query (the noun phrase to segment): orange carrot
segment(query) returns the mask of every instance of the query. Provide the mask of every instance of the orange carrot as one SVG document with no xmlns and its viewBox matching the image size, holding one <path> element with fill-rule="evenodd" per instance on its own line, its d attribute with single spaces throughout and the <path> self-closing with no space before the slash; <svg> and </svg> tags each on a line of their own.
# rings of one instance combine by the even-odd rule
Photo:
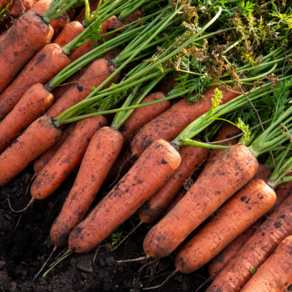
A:
<svg viewBox="0 0 292 292">
<path fill-rule="evenodd" d="M 124 25 L 126 25 L 138 20 L 142 18 L 143 18 L 143 12 L 142 14 L 141 10 L 138 9 L 136 10 L 132 13 L 123 21 Z"/>
<path fill-rule="evenodd" d="M 52 90 L 55 100 L 55 102 L 62 96 L 66 93 L 66 91 L 70 89 L 74 82 L 80 80 L 82 76 L 91 65 L 93 62 L 88 64 L 82 68 L 77 72 L 69 78 L 66 80 L 65 84 L 58 86 Z M 104 56 L 105 59 L 108 60 L 112 60 L 119 54 L 120 50 L 114 50 L 107 52 Z"/>
<path fill-rule="evenodd" d="M 247 284 L 243 287 L 242 292 L 281 292 L 286 290 L 292 283 L 292 268 L 291 270 L 292 263 L 292 235 L 284 239 L 276 249 L 274 254 L 270 256 L 264 264 L 257 270 L 255 274 Z"/>
<path fill-rule="evenodd" d="M 70 136 L 65 141 L 47 165 L 38 174 L 31 187 L 31 194 L 34 199 L 44 199 L 50 195 L 58 188 L 68 175 L 76 169 L 80 164 L 83 156 L 86 150 L 90 140 L 96 131 L 96 130 L 105 125 L 107 122 L 105 118 L 101 116 L 97 116 L 85 119 L 78 122 Z"/>
<path fill-rule="evenodd" d="M 52 105 L 53 101 L 53 95 L 48 92 L 41 84 L 37 84 L 32 87 L 36 88 L 29 88 L 14 108 L 6 117 L 0 124 L 0 153 L 2 153 L 26 128 L 48 109 Z"/>
<path fill-rule="evenodd" d="M 13 17 L 13 18 L 17 18 L 18 17 L 22 14 L 30 9 L 38 0 L 14 0 L 13 3 L 13 4 L 9 13 L 9 15 Z"/>
<path fill-rule="evenodd" d="M 3 152 L 0 156 L 0 188 L 6 184 L 14 178 L 18 174 L 31 162 L 53 145 L 58 139 L 62 133 L 61 129 L 56 127 L 53 120 L 51 116 L 44 115 L 31 124 L 22 135 L 19 136 L 12 145 Z"/>
<path fill-rule="evenodd" d="M 167 141 L 159 140 L 152 143 L 130 170 L 118 183 L 106 197 L 102 199 L 85 220 L 80 223 L 71 233 L 69 239 L 69 249 L 74 252 L 79 253 L 86 252 L 90 250 L 112 233 L 116 228 L 126 220 L 172 176 L 180 163 L 180 157 L 178 152 Z"/>
<path fill-rule="evenodd" d="M 152 105 L 136 109 L 130 116 L 122 125 L 119 129 L 123 136 L 124 140 L 123 147 L 127 146 L 130 142 L 133 136 L 137 130 L 169 108 L 171 104 L 170 101 L 164 101 L 157 104 Z M 142 102 L 142 104 L 164 98 L 166 96 L 162 92 L 159 92 L 148 95 Z"/>
<path fill-rule="evenodd" d="M 197 168 L 207 159 L 209 152 L 207 148 L 204 148 L 192 146 L 190 146 L 180 149 L 181 160 L 182 160 L 181 164 L 173 176 L 167 181 L 165 185 L 144 204 L 139 211 L 139 218 L 141 222 L 148 223 L 153 223 L 162 217 L 166 209 L 173 200 L 175 196 L 179 191 L 183 185 L 183 184 L 195 170 Z"/>
<path fill-rule="evenodd" d="M 54 31 L 53 40 L 57 37 L 66 25 L 69 24 L 70 20 L 67 12 L 65 11 L 57 18 L 51 21 L 50 24 L 52 27 Z"/>
<path fill-rule="evenodd" d="M 53 33 L 52 27 L 46 23 L 44 21 L 40 16 L 33 11 L 29 11 L 22 15 L 11 29 L 8 35 L 0 45 L 0 93 L 6 88 L 22 69 L 31 58 L 52 39 Z M 14 46 L 17 42 L 18 46 Z M 24 39 L 23 35 L 27 36 Z"/>
<path fill-rule="evenodd" d="M 52 147 L 51 147 L 45 152 L 37 159 L 35 161 L 33 167 L 35 175 L 36 174 L 37 174 L 45 167 L 65 141 L 71 133 L 72 133 L 75 126 L 75 124 L 70 124 L 62 133 L 60 137 Z"/>
<path fill-rule="evenodd" d="M 74 22 L 69 22 L 62 30 L 61 32 L 54 41 L 53 43 L 57 44 L 61 47 L 65 46 L 67 44 L 80 34 L 85 30 L 84 26 L 80 23 L 76 21 L 72 21 Z"/>
<path fill-rule="evenodd" d="M 258 162 L 248 148 L 241 144 L 237 144 L 226 151 L 218 158 L 205 174 L 204 176 L 197 180 L 184 197 L 165 217 L 148 232 L 143 244 L 145 253 L 150 256 L 156 258 L 164 257 L 171 253 L 192 231 L 216 210 L 230 197 L 250 180 L 256 172 L 258 167 Z"/>
<path fill-rule="evenodd" d="M 91 65 L 83 75 L 82 74 L 81 81 L 74 83 L 66 93 L 48 110 L 47 114 L 55 118 L 67 109 L 81 101 L 86 98 L 88 94 L 92 92 L 91 88 L 95 85 L 95 87 L 99 85 L 108 78 L 115 69 L 114 66 L 104 59 L 99 59 L 94 62 Z"/>
<path fill-rule="evenodd" d="M 253 235 L 243 246 L 237 254 L 218 275 L 212 284 L 207 290 L 209 292 L 217 292 L 240 291 L 241 289 L 252 276 L 254 271 L 260 267 L 268 258 L 283 239 L 287 236 L 292 233 L 292 197 L 290 196 L 270 215 L 256 231 Z M 290 180 L 290 190 L 292 185 Z"/>
<path fill-rule="evenodd" d="M 253 178 L 254 179 L 261 179 L 265 181 L 266 181 L 271 177 L 272 173 L 267 167 L 260 163 L 259 162 L 259 166 L 257 171 Z M 277 197 L 278 198 L 278 194 Z M 276 200 L 278 201 L 278 199 Z"/>
<path fill-rule="evenodd" d="M 131 144 L 132 152 L 138 157 L 151 143 L 157 139 L 164 139 L 171 142 L 184 128 L 197 118 L 208 111 L 211 107 L 212 103 L 211 99 L 213 97 L 216 86 L 210 86 L 204 94 L 204 99 L 196 102 L 195 104 L 189 104 L 186 99 L 183 99 L 174 105 L 169 109 L 144 126 L 135 136 Z M 223 104 L 237 97 L 240 93 L 240 89 L 237 88 L 233 90 L 238 93 L 222 91 L 223 97 L 221 104 Z"/>
<path fill-rule="evenodd" d="M 244 232 L 233 241 L 208 264 L 208 268 L 209 274 L 211 279 L 215 279 L 215 278 L 219 273 L 228 263 L 239 251 L 241 248 L 254 233 L 261 224 L 263 220 L 263 218 L 261 218 L 258 220 Z"/>
<path fill-rule="evenodd" d="M 187 189 L 183 188 L 182 188 L 168 207 L 165 212 L 165 215 L 167 215 L 176 205 L 185 195 L 187 193 Z"/>
<path fill-rule="evenodd" d="M 176 269 L 183 273 L 190 273 L 198 269 L 207 263 L 245 230 L 261 217 L 269 211 L 276 201 L 276 195 L 273 189 L 268 186 L 263 180 L 252 180 L 234 195 L 210 221 L 205 227 L 186 244 L 184 248 L 180 250 L 176 257 Z"/>
<path fill-rule="evenodd" d="M 84 217 L 96 196 L 106 176 L 121 150 L 123 141 L 123 137 L 118 131 L 108 127 L 103 127 L 96 132 L 90 142 L 84 156 L 77 176 L 73 186 L 67 198 L 59 215 L 53 224 L 50 232 L 52 241 L 54 245 L 60 247 L 66 245 L 68 240 L 69 235 L 73 229 L 77 226 Z"/>
<path fill-rule="evenodd" d="M 116 16 L 113 16 L 103 22 L 101 26 L 101 30 L 99 33 L 99 35 L 101 35 L 111 31 L 122 27 L 123 25 L 124 24 L 120 22 Z M 72 62 L 76 60 L 85 54 L 90 51 L 94 48 L 94 41 L 90 41 L 78 47 L 75 51 L 71 53 L 70 57 L 72 61 Z M 114 32 L 113 34 L 107 35 L 107 37 L 110 37 L 114 35 Z M 101 40 L 103 39 L 102 37 Z"/>
<path fill-rule="evenodd" d="M 49 44 L 37 53 L 21 72 L 13 82 L 9 85 L 1 95 L 0 100 L 0 119 L 3 119 L 14 107 L 29 87 L 36 83 L 45 84 L 59 72 L 68 65 L 70 64 L 70 58 L 65 54 L 60 46 L 56 44 Z"/>
</svg>

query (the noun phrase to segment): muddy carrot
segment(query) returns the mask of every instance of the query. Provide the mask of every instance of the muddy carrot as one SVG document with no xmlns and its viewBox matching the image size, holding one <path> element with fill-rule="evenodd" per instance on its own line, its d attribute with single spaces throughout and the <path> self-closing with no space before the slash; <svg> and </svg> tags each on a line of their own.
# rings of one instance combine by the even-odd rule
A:
<svg viewBox="0 0 292 292">
<path fill-rule="evenodd" d="M 87 252 L 93 248 L 108 236 L 121 224 L 126 220 L 154 193 L 165 183 L 176 170 L 180 163 L 180 157 L 177 151 L 169 143 L 162 140 L 158 140 L 153 143 L 143 154 L 130 170 L 118 183 L 113 189 L 93 210 L 86 219 L 79 224 L 71 233 L 69 239 L 69 249 L 77 253 Z"/>
</svg>

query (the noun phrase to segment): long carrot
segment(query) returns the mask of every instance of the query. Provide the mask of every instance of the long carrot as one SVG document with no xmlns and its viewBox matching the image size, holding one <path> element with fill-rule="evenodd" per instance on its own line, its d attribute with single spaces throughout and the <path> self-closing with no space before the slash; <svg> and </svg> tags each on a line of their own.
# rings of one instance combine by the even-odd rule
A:
<svg viewBox="0 0 292 292">
<path fill-rule="evenodd" d="M 34 173 L 37 174 L 45 167 L 65 141 L 71 133 L 72 133 L 75 126 L 75 124 L 71 124 L 64 130 L 63 130 L 62 134 L 55 144 L 46 151 L 39 157 L 34 161 L 33 170 L 34 168 Z"/>
<path fill-rule="evenodd" d="M 286 290 L 292 283 L 292 268 L 291 270 L 292 262 L 292 236 L 288 236 L 280 243 L 275 252 L 256 272 L 249 282 L 243 287 L 242 292 L 281 292 Z"/>
<path fill-rule="evenodd" d="M 197 118 L 208 111 L 211 107 L 212 103 L 211 98 L 213 97 L 216 86 L 211 86 L 204 94 L 204 99 L 196 102 L 195 104 L 189 104 L 187 99 L 183 99 L 174 105 L 168 110 L 144 126 L 136 135 L 133 139 L 131 145 L 132 151 L 138 158 L 144 150 L 154 141 L 157 139 L 164 139 L 168 141 L 172 140 L 188 125 Z M 223 104 L 240 95 L 240 89 L 237 88 L 233 90 L 239 93 L 229 92 L 223 92 L 223 98 L 221 102 Z"/>
<path fill-rule="evenodd" d="M 223 153 L 214 163 L 205 174 L 204 176 L 197 180 L 195 184 L 190 188 L 187 195 L 176 205 L 174 209 L 149 231 L 145 238 L 143 246 L 146 254 L 155 258 L 161 258 L 171 253 L 192 231 L 221 205 L 225 201 L 251 179 L 257 171 L 258 166 L 258 162 L 252 154 L 245 146 L 238 144 Z M 236 179 L 233 177 L 237 174 Z M 187 210 L 188 215 L 185 216 Z"/>
<path fill-rule="evenodd" d="M 1 134 L 0 141 L 0 155 L 26 128 L 49 108 L 53 103 L 53 95 L 47 92 L 41 84 L 37 84 L 33 86 L 36 88 L 30 88 L 23 96 L 15 107 L 6 117 L 0 124 L 0 130 Z"/>
<path fill-rule="evenodd" d="M 48 163 L 38 174 L 31 187 L 31 194 L 34 199 L 43 199 L 52 194 L 61 184 L 70 173 L 80 165 L 82 158 L 93 135 L 99 127 L 105 126 L 107 122 L 105 118 L 101 116 L 98 116 L 82 120 L 76 124 L 72 133 L 65 141 Z"/>
<path fill-rule="evenodd" d="M 64 53 L 60 46 L 56 44 L 49 44 L 44 48 L 37 53 L 34 57 L 26 66 L 12 83 L 1 95 L 0 100 L 0 119 L 3 119 L 14 107 L 29 87 L 35 84 L 44 84 L 54 77 L 57 73 L 70 64 L 70 60 L 68 56 Z"/>
<path fill-rule="evenodd" d="M 214 257 L 245 230 L 261 217 L 269 211 L 276 201 L 276 195 L 272 188 L 270 188 L 263 180 L 252 180 L 233 196 L 230 201 L 223 205 L 222 208 L 199 233 L 192 238 L 179 252 L 176 257 L 176 269 L 183 273 L 191 273 L 210 261 Z M 208 252 L 203 252 L 205 248 Z"/>
<path fill-rule="evenodd" d="M 123 137 L 119 132 L 109 127 L 103 127 L 95 133 L 90 142 L 84 156 L 74 184 L 59 215 L 53 224 L 50 232 L 52 241 L 54 245 L 60 247 L 66 245 L 71 232 L 84 217 L 97 194 L 109 170 L 119 154 L 122 147 Z"/>
<path fill-rule="evenodd" d="M 20 17 L 16 23 L 11 29 L 10 33 L 0 45 L 0 65 L 1 69 L 0 74 L 0 93 L 6 88 L 25 65 L 41 48 L 48 44 L 53 36 L 53 30 L 39 15 L 32 11 L 29 11 Z M 27 35 L 24 39 L 23 35 Z"/>
<path fill-rule="evenodd" d="M 69 249 L 77 253 L 85 252 L 90 250 L 109 235 L 121 224 L 126 220 L 154 193 L 160 188 L 162 184 L 168 180 L 180 164 L 180 157 L 178 153 L 169 143 L 162 140 L 158 140 L 153 143 L 143 154 L 130 170 L 118 183 L 113 189 L 93 210 L 86 219 L 79 224 L 71 233 L 69 239 Z"/>
<path fill-rule="evenodd" d="M 0 161 L 1 165 L 0 174 L 0 187 L 8 183 L 14 177 L 22 171 L 29 163 L 35 159 L 54 144 L 58 139 L 63 131 L 56 127 L 53 121 L 52 117 L 46 115 L 41 117 L 31 124 L 24 133 L 15 140 L 15 142 L 0 155 Z"/>
</svg>

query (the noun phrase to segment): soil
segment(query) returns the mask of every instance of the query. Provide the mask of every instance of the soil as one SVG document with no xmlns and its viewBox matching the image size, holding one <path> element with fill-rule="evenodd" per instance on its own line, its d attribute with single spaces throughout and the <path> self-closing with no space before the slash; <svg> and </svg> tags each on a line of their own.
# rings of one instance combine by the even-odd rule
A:
<svg viewBox="0 0 292 292">
<path fill-rule="evenodd" d="M 142 291 L 142 288 L 155 286 L 163 282 L 174 269 L 174 261 L 173 256 L 156 261 L 139 271 L 140 268 L 151 260 L 144 260 L 128 263 L 117 263 L 116 260 L 127 259 L 133 259 L 144 256 L 142 246 L 143 240 L 147 232 L 147 228 L 141 228 L 116 250 L 111 253 L 107 247 L 108 243 L 102 244 L 96 249 L 86 254 L 72 254 L 56 266 L 43 278 L 43 272 L 34 282 L 33 279 L 53 249 L 49 234 L 51 226 L 61 209 L 64 201 L 74 181 L 77 172 L 71 174 L 57 191 L 44 201 L 35 201 L 25 212 L 18 214 L 11 211 L 8 204 L 8 196 L 10 199 L 12 208 L 19 210 L 23 209 L 30 200 L 30 193 L 24 195 L 33 175 L 32 166 L 29 166 L 26 170 L 6 186 L 0 189 L 0 291 L 11 292 L 30 292 L 34 291 L 41 292 L 73 292 L 134 291 Z M 170 278 L 168 282 L 159 288 L 150 290 L 154 292 L 194 291 L 209 277 L 206 268 L 187 275 L 178 274 Z M 53 263 L 59 253 L 67 249 L 58 248 L 49 263 Z M 106 195 L 106 186 L 99 193 Z M 198 291 L 202 292 L 206 290 L 206 285 Z"/>
</svg>

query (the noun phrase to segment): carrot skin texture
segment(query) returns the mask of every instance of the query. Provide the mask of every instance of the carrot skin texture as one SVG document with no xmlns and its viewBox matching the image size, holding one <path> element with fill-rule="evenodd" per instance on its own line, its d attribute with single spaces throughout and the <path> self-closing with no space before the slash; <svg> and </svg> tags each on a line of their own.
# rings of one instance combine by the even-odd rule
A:
<svg viewBox="0 0 292 292">
<path fill-rule="evenodd" d="M 184 188 L 182 188 L 168 207 L 165 212 L 165 215 L 164 216 L 168 214 L 176 205 L 185 195 L 187 192 L 188 191 Z"/>
<path fill-rule="evenodd" d="M 249 181 L 254 175 L 258 167 L 258 162 L 248 148 L 241 144 L 237 144 L 226 151 L 220 156 L 203 176 L 197 180 L 184 197 L 164 218 L 149 231 L 144 240 L 143 247 L 146 254 L 154 258 L 160 258 L 168 255 L 198 226 L 209 216 L 214 212 L 229 198 Z"/>
<path fill-rule="evenodd" d="M 246 230 L 232 242 L 223 250 L 208 264 L 208 268 L 209 274 L 211 279 L 214 279 L 219 273 L 228 263 L 239 251 L 241 248 L 247 241 L 255 232 L 257 228 L 262 224 L 263 218 L 261 218 L 258 220 L 251 226 Z"/>
<path fill-rule="evenodd" d="M 256 272 L 249 282 L 243 287 L 242 292 L 281 292 L 286 290 L 292 283 L 292 268 L 291 270 L 292 262 L 292 236 L 288 236 L 282 241 L 275 251 L 266 261 Z"/>
<path fill-rule="evenodd" d="M 0 154 L 9 146 L 10 146 L 15 139 L 33 122 L 49 108 L 52 104 L 54 99 L 52 94 L 47 91 L 41 84 L 37 84 L 29 88 L 14 108 L 6 117 L 0 124 Z"/>
<path fill-rule="evenodd" d="M 114 66 L 104 59 L 99 59 L 94 62 L 91 65 L 87 70 L 81 77 L 82 80 L 74 83 L 66 93 L 48 110 L 47 114 L 55 118 L 63 112 L 74 105 L 86 98 L 88 94 L 92 92 L 92 86 L 97 86 L 107 79 L 115 69 Z M 111 81 L 115 83 L 115 80 Z"/>
<path fill-rule="evenodd" d="M 55 44 L 49 44 L 39 51 L 25 67 L 17 77 L 4 91 L 1 95 L 0 100 L 0 120 L 4 118 L 14 107 L 21 98 L 30 87 L 36 83 L 45 84 L 49 81 L 71 62 L 68 56 L 64 53 L 59 45 Z"/>
<path fill-rule="evenodd" d="M 117 131 L 109 127 L 103 127 L 95 133 L 90 142 L 84 156 L 74 184 L 67 198 L 59 215 L 53 224 L 50 233 L 53 244 L 58 247 L 65 246 L 68 242 L 68 237 L 71 232 L 80 222 L 83 219 L 96 196 L 106 176 L 121 150 L 123 141 L 122 135 Z"/>
<path fill-rule="evenodd" d="M 240 291 L 242 288 L 252 276 L 252 269 L 258 269 L 268 258 L 283 239 L 292 233 L 292 196 L 290 196 L 270 215 L 256 231 L 253 235 L 243 246 L 238 253 L 217 276 L 210 287 L 207 290 L 207 292 L 219 292 Z"/>
<path fill-rule="evenodd" d="M 63 29 L 70 21 L 70 19 L 67 12 L 65 11 L 57 18 L 51 21 L 50 24 L 52 27 L 54 31 L 53 40 L 60 34 Z"/>
<path fill-rule="evenodd" d="M 65 46 L 66 45 L 71 41 L 85 30 L 84 26 L 80 23 L 76 21 L 72 21 L 74 22 L 69 22 L 62 30 L 53 43 L 57 44 L 61 47 Z"/>
<path fill-rule="evenodd" d="M 61 129 L 57 128 L 54 123 L 52 117 L 46 115 L 41 117 L 31 124 L 22 135 L 18 137 L 12 145 L 3 152 L 0 156 L 0 188 L 6 184 L 10 181 L 26 167 L 29 163 L 35 159 L 54 144 L 60 136 L 62 132 Z"/>
<path fill-rule="evenodd" d="M 6 8 L 6 5 L 12 0 L 3 0 L 1 1 L 0 2 L 0 12 L 5 6 Z"/>
<path fill-rule="evenodd" d="M 0 94 L 6 88 L 22 69 L 31 58 L 42 48 L 51 41 L 53 35 L 53 31 L 52 27 L 44 22 L 41 17 L 33 11 L 29 11 L 22 15 L 11 29 L 11 30 L 5 39 L 0 45 Z"/>
<path fill-rule="evenodd" d="M 176 269 L 183 273 L 190 273 L 197 270 L 212 259 L 230 243 L 257 220 L 269 211 L 276 201 L 276 195 L 273 189 L 268 186 L 263 180 L 252 180 L 233 196 L 230 201 L 223 205 L 222 208 L 198 234 L 194 236 L 176 256 Z M 207 249 L 207 253 L 203 251 Z"/>
<path fill-rule="evenodd" d="M 86 150 L 90 140 L 99 127 L 105 126 L 107 122 L 105 118 L 101 116 L 97 116 L 85 119 L 78 122 L 70 136 L 65 141 L 47 165 L 43 168 L 34 181 L 31 187 L 31 195 L 36 199 L 44 199 L 53 193 L 58 188 L 68 175 L 78 167 Z"/>
<path fill-rule="evenodd" d="M 138 213 L 140 221 L 148 224 L 152 223 L 156 221 L 161 217 L 162 217 L 165 211 L 183 185 L 184 181 L 189 178 L 189 177 L 195 170 L 198 167 L 207 159 L 209 152 L 207 148 L 204 148 L 192 146 L 182 148 L 179 152 L 182 160 L 180 165 L 173 176 L 160 188 L 158 192 L 153 195 L 140 209 Z"/>
<path fill-rule="evenodd" d="M 204 94 L 204 99 L 199 101 L 194 104 L 189 104 L 185 98 L 176 103 L 169 109 L 157 117 L 147 124 L 136 134 L 131 143 L 132 151 L 138 158 L 144 150 L 154 141 L 158 139 L 164 139 L 168 141 L 172 141 L 176 137 L 193 121 L 205 113 L 211 108 L 214 91 L 216 87 L 211 85 Z M 240 93 L 227 92 L 223 91 L 223 98 L 221 104 L 223 104 L 237 97 Z M 238 92 L 241 90 L 237 88 L 233 90 Z"/>
<path fill-rule="evenodd" d="M 180 155 L 169 143 L 163 140 L 158 140 L 153 143 L 143 154 L 129 171 L 118 183 L 112 190 L 75 229 L 71 233 L 69 239 L 69 249 L 74 252 L 79 253 L 86 252 L 90 250 L 108 236 L 121 224 L 126 220 L 154 193 L 172 176 L 180 163 Z"/>
<path fill-rule="evenodd" d="M 272 173 L 267 167 L 260 163 L 259 162 L 259 166 L 257 171 L 253 178 L 253 180 L 256 179 L 261 179 L 266 182 L 270 177 L 271 177 Z M 278 200 L 278 195 L 277 197 L 277 202 Z"/>
<path fill-rule="evenodd" d="M 103 22 L 101 26 L 101 31 L 97 34 L 101 35 L 106 33 L 117 29 L 123 27 L 123 25 L 118 19 L 116 16 L 113 16 Z M 94 48 L 94 41 L 90 41 L 78 47 L 75 51 L 70 54 L 70 59 L 71 57 L 72 62 L 76 60 L 85 54 L 90 51 Z M 114 36 L 116 33 L 112 33 L 112 34 L 106 36 L 107 38 L 110 37 Z M 103 40 L 103 38 L 100 39 Z"/>
<path fill-rule="evenodd" d="M 135 132 L 147 123 L 160 114 L 169 108 L 171 104 L 170 101 L 163 101 L 159 103 L 136 109 L 132 113 L 129 117 L 122 125 L 119 129 L 122 134 L 124 138 L 124 142 L 123 147 L 126 147 L 130 142 Z M 148 95 L 140 104 L 151 102 L 156 100 L 165 98 L 165 96 L 162 92 L 159 92 Z"/>
<path fill-rule="evenodd" d="M 9 14 L 10 15 L 14 18 L 16 18 L 20 16 L 22 14 L 30 9 L 38 0 L 14 0 L 10 11 Z"/>
<path fill-rule="evenodd" d="M 138 20 L 142 18 L 143 18 L 143 12 L 142 14 L 141 10 L 138 9 L 136 10 L 127 17 L 123 22 L 124 25 L 126 25 Z"/>
<path fill-rule="evenodd" d="M 51 147 L 46 151 L 39 157 L 35 161 L 33 167 L 35 175 L 36 174 L 38 174 L 48 163 L 68 137 L 73 131 L 75 124 L 70 124 L 62 133 L 60 137 L 52 147 Z"/>
</svg>

